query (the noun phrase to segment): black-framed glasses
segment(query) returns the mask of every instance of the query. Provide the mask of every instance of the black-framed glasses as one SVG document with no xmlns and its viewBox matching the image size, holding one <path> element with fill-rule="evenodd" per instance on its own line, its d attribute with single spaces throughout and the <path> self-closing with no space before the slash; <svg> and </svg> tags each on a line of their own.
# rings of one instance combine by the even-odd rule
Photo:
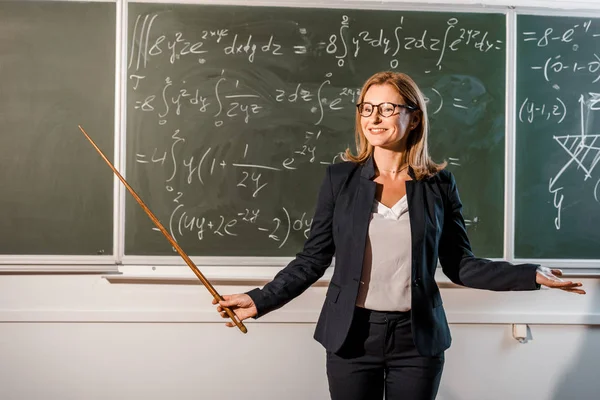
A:
<svg viewBox="0 0 600 400">
<path fill-rule="evenodd" d="M 364 103 L 357 104 L 357 108 L 360 115 L 364 117 L 370 117 L 376 107 L 380 116 L 384 117 L 389 117 L 393 115 L 395 111 L 396 107 L 404 108 L 410 111 L 414 111 L 418 109 L 416 107 L 404 104 L 398 104 L 387 102 L 382 103 L 378 104 L 373 104 L 366 102 L 362 102 Z"/>
</svg>

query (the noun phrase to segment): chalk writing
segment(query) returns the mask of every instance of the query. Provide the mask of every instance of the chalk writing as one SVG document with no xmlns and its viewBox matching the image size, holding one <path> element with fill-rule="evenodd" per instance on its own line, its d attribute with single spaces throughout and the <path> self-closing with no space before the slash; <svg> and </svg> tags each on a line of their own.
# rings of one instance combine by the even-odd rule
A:
<svg viewBox="0 0 600 400">
<path fill-rule="evenodd" d="M 318 27 L 309 19 L 284 18 L 267 21 L 257 12 L 251 21 L 235 23 L 216 18 L 186 19 L 186 12 L 170 13 L 150 5 L 133 5 L 130 11 L 140 8 L 151 11 L 131 13 L 127 68 L 130 140 L 133 156 L 129 169 L 140 182 L 146 182 L 168 222 L 168 228 L 176 240 L 219 249 L 224 255 L 237 245 L 252 243 L 267 253 L 286 248 L 295 250 L 309 236 L 318 186 L 325 166 L 342 161 L 341 153 L 353 143 L 352 129 L 365 72 L 356 73 L 357 65 L 373 64 L 368 73 L 383 69 L 402 70 L 420 58 L 419 75 L 426 77 L 421 84 L 429 118 L 464 119 L 475 125 L 485 114 L 491 98 L 483 81 L 464 72 L 463 57 L 476 57 L 483 61 L 504 59 L 504 35 L 466 15 L 447 14 L 426 25 L 412 13 L 398 13 L 392 24 L 368 26 L 361 22 L 360 11 L 324 10 L 334 23 Z M 448 159 L 451 168 L 461 169 L 473 161 L 445 148 L 453 156 Z M 481 216 L 466 216 L 469 230 L 484 229 Z M 522 116 L 529 117 L 531 105 L 527 104 Z"/>
<path fill-rule="evenodd" d="M 540 162 L 539 167 L 552 174 L 544 177 L 549 196 L 546 200 L 552 211 L 554 230 L 559 231 L 565 226 L 565 218 L 571 219 L 578 213 L 578 209 L 590 209 L 585 205 L 593 198 L 597 204 L 597 183 L 590 192 L 583 184 L 594 177 L 594 172 L 600 159 L 600 128 L 594 125 L 596 115 L 600 109 L 600 95 L 594 91 L 593 85 L 600 81 L 600 54 L 596 49 L 600 41 L 600 24 L 594 19 L 570 18 L 546 25 L 543 29 L 524 29 L 520 34 L 522 48 L 536 53 L 529 65 L 522 65 L 537 75 L 527 82 L 533 89 L 523 90 L 518 110 L 518 123 L 531 126 L 528 135 L 536 134 L 542 148 L 545 141 L 552 140 L 562 150 L 551 160 L 558 166 L 551 170 Z M 576 203 L 583 203 L 578 207 L 569 207 Z M 584 84 L 584 91 L 578 83 Z"/>
</svg>

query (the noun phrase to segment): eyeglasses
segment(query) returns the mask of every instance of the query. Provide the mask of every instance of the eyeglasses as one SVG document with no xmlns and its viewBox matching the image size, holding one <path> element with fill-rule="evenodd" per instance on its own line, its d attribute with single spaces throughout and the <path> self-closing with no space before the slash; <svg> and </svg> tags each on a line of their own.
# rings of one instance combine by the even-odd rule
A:
<svg viewBox="0 0 600 400">
<path fill-rule="evenodd" d="M 418 109 L 416 107 L 404 104 L 397 104 L 386 102 L 378 104 L 373 104 L 366 102 L 364 102 L 356 105 L 359 113 L 362 117 L 370 117 L 376 107 L 378 109 L 378 113 L 383 117 L 389 117 L 394 115 L 395 107 L 404 108 L 410 111 L 414 111 Z"/>
</svg>

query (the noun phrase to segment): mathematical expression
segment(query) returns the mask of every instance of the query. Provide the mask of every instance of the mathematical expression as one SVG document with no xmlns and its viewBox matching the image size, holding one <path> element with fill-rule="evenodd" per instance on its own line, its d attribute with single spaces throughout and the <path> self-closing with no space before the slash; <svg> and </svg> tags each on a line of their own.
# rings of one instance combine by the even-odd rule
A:
<svg viewBox="0 0 600 400">
<path fill-rule="evenodd" d="M 574 24 L 561 27 L 548 27 L 539 31 L 524 31 L 521 35 L 523 45 L 528 51 L 535 50 L 536 55 L 542 55 L 541 61 L 528 66 L 533 71 L 539 73 L 540 87 L 548 86 L 557 94 L 540 99 L 533 95 L 525 95 L 518 108 L 518 118 L 520 123 L 531 125 L 551 123 L 556 127 L 556 134 L 551 136 L 554 141 L 565 153 L 565 162 L 555 175 L 548 179 L 548 191 L 550 198 L 548 202 L 555 211 L 554 226 L 556 230 L 561 230 L 566 198 L 577 193 L 567 193 L 566 185 L 560 185 L 559 180 L 570 167 L 582 172 L 583 181 L 593 178 L 593 172 L 600 158 L 600 143 L 596 143 L 600 135 L 589 131 L 595 128 L 588 122 L 593 121 L 594 114 L 600 111 L 600 94 L 590 91 L 582 93 L 569 93 L 569 78 L 588 82 L 592 85 L 600 81 L 600 53 L 596 49 L 600 43 L 600 27 L 594 19 L 583 19 L 578 21 L 574 18 Z M 577 113 L 580 127 L 578 132 L 572 132 L 560 125 L 570 113 Z M 594 187 L 592 195 L 597 204 L 599 196 L 598 189 L 600 178 Z M 568 106 L 576 100 L 579 107 Z M 530 83 L 531 87 L 537 85 L 538 81 Z"/>
<path fill-rule="evenodd" d="M 238 236 L 235 229 L 238 224 L 248 224 L 256 227 L 257 231 L 261 232 L 270 240 L 276 242 L 278 248 L 282 248 L 288 240 L 292 232 L 299 232 L 307 239 L 313 220 L 306 217 L 307 213 L 303 212 L 299 218 L 292 218 L 286 207 L 281 208 L 287 218 L 260 218 L 260 209 L 245 209 L 234 217 L 219 215 L 215 222 L 202 216 L 193 216 L 184 211 L 184 204 L 179 202 L 180 192 L 174 201 L 177 205 L 169 217 L 169 232 L 175 239 L 182 237 L 188 232 L 195 234 L 200 241 L 204 240 L 206 235 L 216 235 L 221 237 Z"/>
<path fill-rule="evenodd" d="M 596 29 L 592 20 L 585 20 L 566 29 L 557 30 L 551 27 L 544 30 L 544 32 L 530 31 L 523 32 L 523 42 L 534 42 L 537 48 L 553 48 L 558 46 L 566 52 L 574 53 L 581 50 L 581 45 L 577 42 L 583 38 L 588 37 L 600 39 L 600 33 L 595 33 Z M 592 84 L 600 80 L 600 56 L 594 52 L 589 55 L 580 55 L 576 60 L 566 61 L 564 59 L 567 54 L 557 54 L 547 57 L 541 65 L 533 65 L 529 68 L 542 72 L 545 82 L 553 82 L 558 76 L 571 75 L 574 73 L 585 73 L 593 77 Z"/>
<path fill-rule="evenodd" d="M 182 106 L 212 118 L 215 127 L 221 127 L 225 120 L 240 120 L 246 124 L 263 113 L 267 102 L 254 90 L 240 85 L 240 81 L 228 79 L 223 69 L 220 77 L 216 82 L 211 92 L 203 92 L 196 88 L 185 87 L 186 82 L 182 81 L 176 89 L 170 77 L 166 77 L 164 85 L 160 93 L 148 95 L 142 100 L 136 100 L 134 108 L 142 111 L 156 114 L 159 126 L 166 124 L 169 116 L 182 116 Z M 359 89 L 346 89 L 334 94 L 335 98 L 331 100 L 323 96 L 323 88 L 332 84 L 330 80 L 332 73 L 327 73 L 323 81 L 316 90 L 304 88 L 300 90 L 301 83 L 298 84 L 294 93 L 287 93 L 285 89 L 275 88 L 268 98 L 274 98 L 277 103 L 307 103 L 311 113 L 316 115 L 314 119 L 314 125 L 318 125 L 323 119 L 326 112 L 334 112 L 344 109 L 342 102 L 345 100 L 346 105 L 353 106 Z M 131 75 L 130 79 L 136 79 L 134 90 L 139 88 L 140 75 Z"/>
<path fill-rule="evenodd" d="M 551 119 L 559 124 L 562 123 L 567 113 L 566 104 L 558 97 L 556 97 L 554 102 L 544 103 L 536 103 L 526 98 L 522 103 L 519 109 L 519 121 L 524 122 L 533 123 L 536 118 L 543 118 L 547 120 Z"/>
<path fill-rule="evenodd" d="M 158 125 L 165 125 L 170 117 L 179 117 L 186 113 L 192 112 L 201 114 L 212 119 L 215 127 L 221 127 L 227 121 L 241 121 L 245 124 L 249 124 L 253 118 L 258 118 L 263 114 L 267 106 L 267 101 L 274 99 L 276 103 L 306 105 L 306 109 L 313 115 L 313 125 L 319 125 L 327 113 L 333 113 L 353 108 L 360 94 L 360 88 L 342 88 L 341 90 L 329 91 L 333 98 L 329 98 L 323 94 L 324 90 L 332 85 L 332 73 L 326 73 L 322 82 L 317 88 L 312 88 L 302 83 L 297 83 L 293 90 L 275 88 L 269 95 L 267 100 L 253 89 L 241 85 L 239 79 L 227 79 L 225 70 L 221 70 L 221 75 L 210 90 L 194 88 L 186 85 L 186 81 L 181 81 L 177 88 L 170 77 L 166 77 L 162 88 L 159 93 L 147 95 L 141 100 L 135 100 L 134 109 L 156 115 Z M 444 100 L 438 90 L 434 88 L 424 88 L 424 92 L 431 92 L 432 96 L 424 99 L 432 110 L 431 115 L 439 113 L 443 106 Z M 145 77 L 133 74 L 129 77 L 134 82 L 132 90 L 137 91 L 140 87 L 140 79 Z M 452 107 L 467 109 L 460 98 L 453 98 Z"/>
<path fill-rule="evenodd" d="M 563 75 L 570 73 L 577 73 L 581 72 L 593 74 L 594 76 L 592 83 L 597 83 L 600 79 L 600 58 L 596 53 L 592 53 L 591 60 L 583 60 L 583 62 L 564 63 L 561 59 L 561 55 L 547 58 L 543 66 L 532 66 L 531 69 L 543 71 L 544 78 L 546 82 L 554 82 L 553 73 L 559 76 L 559 73 Z"/>
<path fill-rule="evenodd" d="M 562 30 L 556 30 L 551 27 L 545 29 L 543 33 L 532 31 L 527 31 L 523 32 L 523 41 L 526 42 L 534 41 L 538 47 L 546 47 L 555 42 L 569 43 L 573 45 L 573 50 L 577 51 L 579 46 L 576 41 L 579 35 L 590 35 L 593 37 L 600 37 L 600 33 L 592 33 L 590 29 L 592 25 L 592 20 L 587 20 L 574 25 L 568 29 Z"/>
<path fill-rule="evenodd" d="M 349 37 L 350 19 L 347 15 L 342 15 L 339 28 L 336 32 L 321 40 L 307 42 L 307 38 L 310 34 L 306 28 L 298 27 L 298 44 L 285 48 L 273 33 L 266 42 L 259 42 L 250 34 L 241 34 L 225 29 L 203 31 L 201 37 L 187 38 L 182 31 L 171 35 L 162 34 L 156 37 L 152 33 L 152 28 L 159 15 L 137 15 L 133 30 L 133 39 L 130 51 L 128 68 L 131 69 L 135 59 L 135 71 L 146 68 L 153 57 L 168 57 L 170 63 L 174 64 L 186 57 L 195 57 L 199 64 L 207 64 L 211 52 L 232 56 L 242 56 L 248 63 L 254 63 L 257 57 L 274 57 L 294 54 L 300 57 L 307 54 L 325 52 L 336 59 L 338 67 L 344 67 L 349 59 L 357 59 L 363 48 L 372 48 L 380 50 L 382 54 L 390 58 L 389 66 L 392 70 L 398 68 L 400 59 L 405 56 L 404 51 L 420 50 L 439 54 L 433 68 L 441 69 L 446 53 L 459 51 L 461 48 L 470 47 L 484 53 L 491 51 L 500 51 L 504 49 L 504 41 L 499 38 L 493 38 L 489 32 L 462 26 L 458 18 L 447 19 L 443 36 L 437 37 L 424 29 L 421 34 L 414 36 L 404 36 L 404 16 L 400 17 L 397 26 L 390 30 L 362 31 L 355 36 Z"/>
<path fill-rule="evenodd" d="M 329 119 L 353 116 L 361 93 L 358 87 L 345 87 L 336 83 L 336 69 L 326 72 L 315 82 L 271 82 L 267 85 L 257 83 L 259 76 L 245 77 L 236 70 L 216 69 L 213 61 L 234 57 L 251 72 L 258 61 L 298 58 L 316 54 L 335 59 L 338 68 L 347 67 L 367 49 L 379 51 L 388 58 L 390 68 L 395 69 L 408 51 L 424 51 L 433 54 L 436 61 L 425 73 L 441 71 L 448 55 L 467 47 L 483 53 L 503 51 L 503 41 L 492 37 L 491 33 L 462 26 L 458 18 L 450 18 L 445 23 L 443 37 L 437 37 L 425 29 L 417 36 L 404 35 L 405 18 L 401 17 L 393 30 L 359 31 L 355 36 L 349 35 L 350 19 L 342 14 L 339 27 L 327 37 L 306 39 L 312 34 L 304 28 L 298 27 L 298 44 L 285 46 L 277 33 L 261 37 L 228 29 L 203 30 L 200 35 L 189 35 L 185 32 L 163 33 L 155 28 L 161 22 L 158 14 L 136 16 L 128 60 L 129 93 L 134 113 L 162 129 L 170 139 L 166 145 L 135 150 L 135 164 L 159 166 L 165 174 L 164 187 L 172 204 L 167 227 L 175 239 L 190 235 L 200 241 L 208 238 L 233 237 L 252 229 L 281 249 L 292 235 L 300 234 L 307 239 L 312 223 L 309 211 L 297 211 L 297 207 L 283 204 L 276 210 L 261 210 L 258 206 L 207 215 L 184 204 L 186 186 L 200 186 L 207 190 L 234 177 L 235 195 L 253 199 L 267 199 L 272 196 L 271 181 L 284 171 L 291 173 L 306 165 L 327 165 L 340 161 L 342 148 L 335 152 L 327 151 L 323 142 L 330 134 Z M 308 120 L 308 126 L 296 133 L 296 142 L 267 163 L 252 156 L 260 153 L 260 144 L 240 136 L 236 150 L 225 152 L 217 144 L 195 145 L 193 155 L 184 155 L 187 147 L 197 132 L 183 132 L 179 125 L 191 118 L 205 120 L 212 135 L 226 134 L 224 128 L 233 124 L 237 127 L 254 126 L 270 118 L 279 107 L 286 112 L 306 112 L 301 120 Z M 442 88 L 423 87 L 430 116 L 440 113 L 447 106 L 467 113 L 472 106 L 479 107 L 476 98 L 462 99 L 453 94 L 444 99 Z M 184 59 L 197 61 L 196 69 L 209 69 L 208 78 L 194 79 L 194 72 L 184 75 L 174 72 Z M 170 66 L 159 77 L 160 85 L 156 85 L 157 63 Z M 460 168 L 460 158 L 450 157 L 449 164 Z M 476 229 L 479 219 L 467 219 L 467 225 Z"/>
<path fill-rule="evenodd" d="M 292 220 L 286 208 L 281 208 L 287 216 L 286 220 L 275 218 L 268 222 L 274 226 L 268 228 L 266 223 L 256 225 L 260 210 L 246 210 L 233 217 L 220 215 L 219 220 L 213 221 L 201 216 L 190 216 L 181 202 L 184 192 L 175 190 L 171 183 L 178 174 L 181 168 L 187 184 L 191 185 L 197 182 L 205 186 L 211 178 L 221 180 L 228 170 L 233 168 L 238 177 L 236 187 L 240 190 L 249 190 L 253 199 L 257 198 L 263 188 L 268 185 L 262 171 L 281 171 L 285 168 L 292 169 L 295 158 L 291 157 L 286 159 L 280 168 L 245 162 L 249 146 L 247 143 L 240 162 L 229 162 L 223 159 L 219 160 L 213 156 L 214 151 L 210 147 L 202 152 L 201 158 L 197 160 L 192 156 L 187 159 L 177 160 L 178 147 L 184 145 L 186 140 L 177 129 L 172 136 L 172 144 L 169 149 L 159 152 L 156 147 L 151 155 L 136 153 L 136 162 L 142 164 L 159 164 L 165 167 L 170 173 L 166 181 L 165 189 L 174 195 L 173 202 L 175 207 L 169 219 L 169 230 L 173 237 L 181 236 L 186 232 L 194 232 L 199 240 L 203 240 L 207 233 L 222 236 L 236 236 L 234 227 L 240 222 L 255 224 L 259 232 L 267 232 L 267 238 L 279 243 L 280 248 L 286 243 L 291 231 L 302 231 L 307 239 L 312 221 L 306 218 L 306 213 L 302 214 L 301 218 Z M 307 132 L 306 137 L 307 141 L 318 140 L 319 133 Z M 309 162 L 314 162 L 314 151 L 317 146 L 313 145 L 308 152 L 311 156 Z M 306 157 L 306 152 L 300 151 L 293 152 Z M 303 151 L 308 147 L 303 144 Z M 330 162 L 320 162 L 328 165 Z M 335 162 L 336 156 L 331 162 Z"/>
</svg>

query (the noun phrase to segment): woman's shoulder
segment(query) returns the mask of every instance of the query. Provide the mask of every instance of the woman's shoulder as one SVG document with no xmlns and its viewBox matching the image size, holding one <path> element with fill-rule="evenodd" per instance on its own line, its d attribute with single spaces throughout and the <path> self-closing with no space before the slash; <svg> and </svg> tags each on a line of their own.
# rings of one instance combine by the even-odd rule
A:
<svg viewBox="0 0 600 400">
<path fill-rule="evenodd" d="M 429 177 L 429 181 L 438 187 L 441 193 L 448 193 L 455 184 L 456 186 L 456 182 L 453 174 L 445 168 L 443 168 L 430 178 Z"/>
<path fill-rule="evenodd" d="M 455 181 L 453 173 L 444 168 L 443 168 L 435 174 L 432 178 L 439 182 L 439 183 L 446 184 L 450 184 Z"/>
</svg>

